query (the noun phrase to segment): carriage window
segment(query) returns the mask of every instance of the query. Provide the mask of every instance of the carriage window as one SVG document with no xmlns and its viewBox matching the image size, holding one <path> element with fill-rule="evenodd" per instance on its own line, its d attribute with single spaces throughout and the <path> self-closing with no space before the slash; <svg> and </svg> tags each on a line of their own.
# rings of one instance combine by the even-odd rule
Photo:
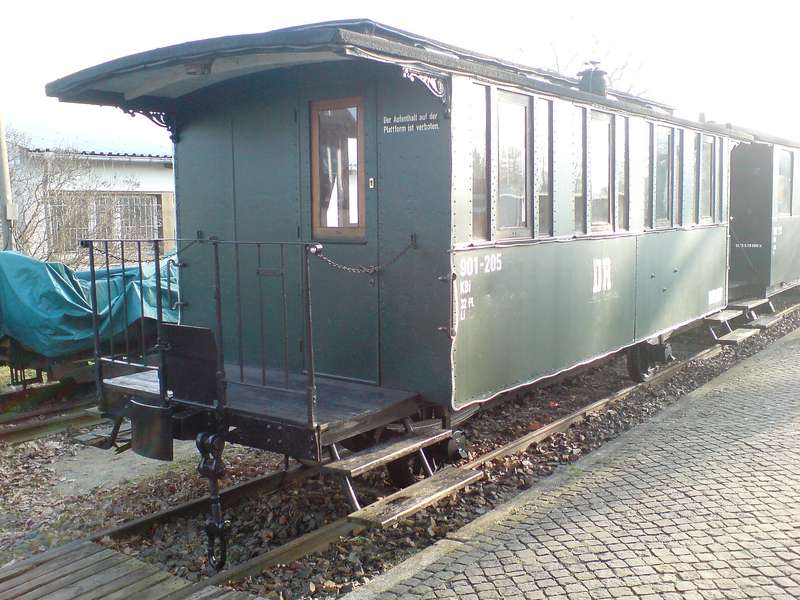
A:
<svg viewBox="0 0 800 600">
<path fill-rule="evenodd" d="M 790 215 L 792 211 L 793 164 L 793 155 L 791 151 L 785 150 L 778 150 L 778 168 L 776 188 L 777 215 Z"/>
<path fill-rule="evenodd" d="M 572 151 L 573 196 L 574 202 L 574 225 L 573 232 L 578 233 L 586 233 L 586 200 L 584 180 L 585 176 L 585 109 L 581 107 L 574 107 L 572 115 L 572 142 L 570 146 Z"/>
<path fill-rule="evenodd" d="M 365 233 L 363 170 L 363 112 L 360 99 L 351 98 L 338 100 L 311 102 L 312 189 L 312 203 L 313 237 L 318 238 L 363 238 Z"/>
<path fill-rule="evenodd" d="M 654 158 L 653 151 L 653 146 L 654 126 L 648 123 L 647 149 L 646 153 L 647 159 L 647 170 L 648 176 L 646 182 L 647 187 L 644 198 L 644 224 L 645 228 L 650 228 L 654 227 L 653 212 L 653 203 L 654 195 L 652 187 Z"/>
<path fill-rule="evenodd" d="M 672 222 L 672 160 L 673 152 L 672 148 L 673 132 L 671 128 L 660 126 L 655 126 L 655 161 L 654 165 L 655 187 L 655 226 L 670 226 Z"/>
<path fill-rule="evenodd" d="M 611 225 L 611 196 L 610 192 L 611 174 L 611 115 L 592 111 L 591 116 L 590 143 L 591 149 L 591 221 L 593 230 L 609 229 Z"/>
<path fill-rule="evenodd" d="M 640 224 L 648 228 L 650 224 L 649 217 L 650 213 L 647 209 L 651 197 L 650 160 L 650 125 L 641 119 L 635 118 L 629 118 L 629 145 L 630 175 L 629 192 L 631 199 L 631 204 L 637 208 L 637 215 L 632 220 L 632 226 L 639 228 Z M 642 220 L 638 220 L 641 214 Z"/>
<path fill-rule="evenodd" d="M 629 227 L 629 202 L 627 185 L 628 181 L 628 121 L 627 117 L 615 116 L 615 147 L 614 151 L 615 161 L 615 186 L 617 197 L 617 208 L 618 214 L 617 229 L 626 231 Z"/>
<path fill-rule="evenodd" d="M 713 137 L 703 136 L 702 140 L 700 156 L 700 207 L 699 216 L 701 220 L 713 220 L 714 190 L 714 147 L 715 145 Z"/>
<path fill-rule="evenodd" d="M 685 131 L 683 137 L 683 178 L 684 214 L 683 225 L 697 223 L 697 195 L 698 151 L 699 135 L 694 132 Z"/>
<path fill-rule="evenodd" d="M 552 124 L 552 101 L 536 98 L 534 106 L 534 132 L 535 148 L 534 152 L 535 170 L 537 180 L 536 199 L 538 207 L 538 236 L 543 237 L 553 236 L 553 206 L 551 190 Z"/>
<path fill-rule="evenodd" d="M 488 103 L 487 98 L 489 91 L 488 87 L 475 85 L 472 89 L 472 143 L 471 152 L 472 174 L 472 240 L 489 240 L 489 183 L 487 158 L 488 128 Z"/>
<path fill-rule="evenodd" d="M 501 94 L 498 103 L 498 184 L 497 225 L 498 229 L 517 229 L 526 227 L 528 223 L 527 162 L 527 109 L 528 101 L 526 97 L 513 94 Z"/>
</svg>

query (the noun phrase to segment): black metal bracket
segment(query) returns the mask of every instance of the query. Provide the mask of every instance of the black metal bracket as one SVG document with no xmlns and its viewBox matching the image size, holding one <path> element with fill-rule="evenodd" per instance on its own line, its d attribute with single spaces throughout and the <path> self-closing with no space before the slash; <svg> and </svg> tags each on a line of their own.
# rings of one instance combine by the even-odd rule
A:
<svg viewBox="0 0 800 600">
<path fill-rule="evenodd" d="M 235 428 L 226 437 L 233 443 L 245 445 L 269 451 L 287 454 L 295 458 L 300 458 L 315 461 L 321 460 L 321 446 L 318 432 L 309 428 L 262 418 L 255 419 L 231 414 L 231 423 Z"/>
<path fill-rule="evenodd" d="M 450 96 L 447 79 L 426 73 L 413 70 L 408 67 L 402 67 L 402 77 L 411 81 L 420 83 L 434 96 L 440 99 L 445 109 L 445 115 L 449 117 L 450 113 Z"/>
<path fill-rule="evenodd" d="M 122 111 L 133 117 L 139 114 L 144 116 L 157 125 L 167 130 L 170 134 L 171 141 L 176 144 L 179 142 L 179 129 L 176 115 L 166 111 L 160 111 L 140 109 L 132 109 L 121 107 Z"/>
</svg>

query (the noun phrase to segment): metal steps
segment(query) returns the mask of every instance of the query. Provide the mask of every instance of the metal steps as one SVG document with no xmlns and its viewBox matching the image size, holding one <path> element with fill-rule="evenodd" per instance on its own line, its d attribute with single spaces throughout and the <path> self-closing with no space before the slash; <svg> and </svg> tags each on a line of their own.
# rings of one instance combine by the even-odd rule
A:
<svg viewBox="0 0 800 600">
<path fill-rule="evenodd" d="M 449 438 L 452 434 L 451 430 L 439 430 L 433 432 L 413 433 L 396 438 L 350 455 L 345 458 L 323 465 L 320 471 L 342 476 L 356 477 L 395 460 L 416 452 L 424 448 Z"/>
<path fill-rule="evenodd" d="M 400 519 L 414 513 L 463 488 L 482 479 L 483 473 L 478 470 L 450 467 L 442 470 L 429 477 L 384 498 L 362 509 L 352 513 L 348 516 L 348 520 L 374 526 L 386 527 L 396 522 Z"/>
<path fill-rule="evenodd" d="M 748 299 L 738 300 L 733 302 L 728 305 L 728 308 L 733 309 L 738 309 L 742 310 L 749 320 L 754 320 L 759 319 L 755 309 L 765 305 L 774 313 L 774 308 L 770 299 L 768 298 L 753 298 Z"/>
<path fill-rule="evenodd" d="M 746 311 L 746 312 L 763 305 L 769 303 L 769 298 L 753 298 L 749 299 L 737 300 L 732 302 L 728 304 L 728 308 L 737 310 Z"/>
<path fill-rule="evenodd" d="M 726 323 L 731 320 L 743 314 L 743 310 L 738 310 L 726 309 L 714 314 L 710 315 L 704 318 L 705 323 L 716 323 L 721 324 Z"/>
<path fill-rule="evenodd" d="M 708 316 L 704 318 L 704 322 L 707 326 L 710 334 L 715 341 L 720 341 L 724 337 L 733 333 L 733 329 L 730 324 L 730 321 L 742 315 L 744 311 L 738 310 L 727 309 Z M 716 327 L 722 327 L 726 333 L 721 338 L 714 327 Z"/>
<path fill-rule="evenodd" d="M 758 318 L 743 325 L 744 327 L 763 330 L 767 329 L 773 326 L 782 320 L 781 316 L 772 314 L 774 315 L 765 315 Z"/>
<path fill-rule="evenodd" d="M 724 345 L 736 345 L 756 334 L 760 331 L 754 328 L 740 328 L 732 331 L 718 338 L 717 337 L 717 342 Z"/>
</svg>

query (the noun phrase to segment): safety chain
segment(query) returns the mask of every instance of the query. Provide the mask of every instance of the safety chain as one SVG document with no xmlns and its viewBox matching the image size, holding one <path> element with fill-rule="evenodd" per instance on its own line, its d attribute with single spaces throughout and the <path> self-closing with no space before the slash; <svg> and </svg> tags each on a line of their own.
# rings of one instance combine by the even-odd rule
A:
<svg viewBox="0 0 800 600">
<path fill-rule="evenodd" d="M 315 253 L 316 256 L 333 268 L 346 272 L 357 274 L 376 274 L 385 270 L 390 267 L 402 258 L 408 251 L 417 247 L 416 240 L 416 234 L 411 234 L 409 243 L 396 255 L 388 261 L 380 265 L 355 265 L 357 266 L 344 265 L 333 260 L 322 253 Z"/>
</svg>

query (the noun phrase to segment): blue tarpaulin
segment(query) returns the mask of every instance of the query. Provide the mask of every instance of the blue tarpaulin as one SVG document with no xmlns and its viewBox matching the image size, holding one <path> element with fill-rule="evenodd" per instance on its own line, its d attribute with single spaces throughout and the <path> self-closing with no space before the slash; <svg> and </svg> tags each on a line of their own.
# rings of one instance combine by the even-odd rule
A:
<svg viewBox="0 0 800 600">
<path fill-rule="evenodd" d="M 75 271 L 60 263 L 39 261 L 18 252 L 4 251 L 0 253 L 0 336 L 12 338 L 33 352 L 49 358 L 57 358 L 86 352 L 93 348 L 93 324 L 91 294 L 91 277 L 89 272 Z M 143 263 L 140 283 L 139 267 L 113 268 L 96 270 L 99 320 L 101 324 L 101 336 L 106 339 L 112 322 L 114 335 L 118 335 L 142 316 L 156 319 L 156 292 L 161 290 L 164 321 L 178 322 L 178 313 L 170 308 L 177 300 L 177 269 L 166 257 L 161 263 L 161 285 L 157 286 L 154 262 Z"/>
</svg>

